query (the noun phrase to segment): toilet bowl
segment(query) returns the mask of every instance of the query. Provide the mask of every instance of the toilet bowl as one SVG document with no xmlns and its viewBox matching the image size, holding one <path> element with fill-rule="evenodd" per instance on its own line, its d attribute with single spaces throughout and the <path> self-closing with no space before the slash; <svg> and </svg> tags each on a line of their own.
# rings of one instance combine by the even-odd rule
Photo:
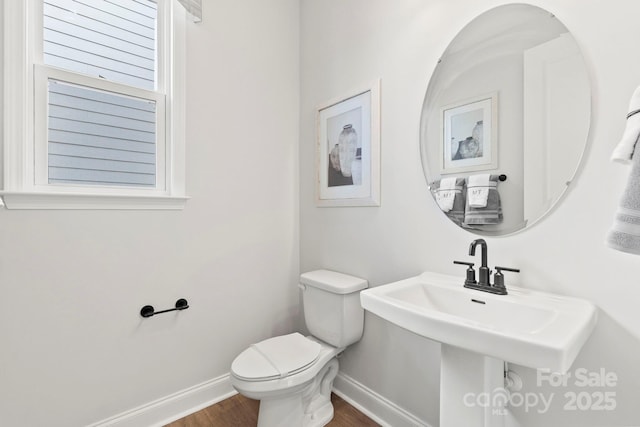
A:
<svg viewBox="0 0 640 427">
<path fill-rule="evenodd" d="M 255 345 L 268 343 L 276 345 L 285 343 L 290 344 L 295 340 L 304 340 L 317 345 L 317 349 L 310 345 L 307 353 L 298 353 L 298 363 L 302 366 L 296 366 L 296 362 L 289 365 L 294 371 L 273 375 L 272 368 L 259 373 L 254 366 L 262 364 L 253 358 L 261 357 L 261 352 L 255 350 L 254 345 L 241 354 L 234 360 L 231 370 L 231 382 L 235 389 L 241 394 L 252 399 L 260 400 L 258 427 L 285 426 L 289 427 L 298 426 L 313 427 L 326 425 L 333 417 L 333 409 L 330 399 L 333 381 L 338 372 L 338 362 L 336 357 L 342 350 L 317 341 L 312 337 L 305 337 L 298 333 L 288 335 L 269 339 Z M 289 347 L 281 346 L 280 351 L 296 352 Z M 268 358 L 274 357 L 266 351 L 262 350 Z"/>
<path fill-rule="evenodd" d="M 330 397 L 333 383 L 339 368 L 337 356 L 349 345 L 359 340 L 362 336 L 364 314 L 359 301 L 359 291 L 367 287 L 366 280 L 327 270 L 318 270 L 301 275 L 300 286 L 303 293 L 303 303 L 307 327 L 312 335 L 305 336 L 297 332 L 264 340 L 252 345 L 237 356 L 231 365 L 231 383 L 240 394 L 260 401 L 258 427 L 318 427 L 326 425 L 333 417 L 333 408 Z"/>
</svg>

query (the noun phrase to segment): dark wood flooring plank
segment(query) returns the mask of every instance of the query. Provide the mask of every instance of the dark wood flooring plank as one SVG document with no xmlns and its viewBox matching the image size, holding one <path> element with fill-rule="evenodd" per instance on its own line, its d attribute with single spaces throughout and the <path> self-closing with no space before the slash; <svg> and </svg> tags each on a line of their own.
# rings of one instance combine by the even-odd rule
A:
<svg viewBox="0 0 640 427">
<path fill-rule="evenodd" d="M 166 427 L 252 427 L 257 425 L 257 417 L 259 406 L 259 402 L 237 394 L 230 398 L 167 425 Z M 333 420 L 327 425 L 330 427 L 379 427 L 379 425 L 371 420 L 341 398 L 332 393 L 331 397 L 335 412 Z"/>
<path fill-rule="evenodd" d="M 335 427 L 380 427 L 380 426 L 354 407 L 338 396 L 332 393 L 331 397 L 334 408 L 334 419 L 326 426 Z"/>
</svg>

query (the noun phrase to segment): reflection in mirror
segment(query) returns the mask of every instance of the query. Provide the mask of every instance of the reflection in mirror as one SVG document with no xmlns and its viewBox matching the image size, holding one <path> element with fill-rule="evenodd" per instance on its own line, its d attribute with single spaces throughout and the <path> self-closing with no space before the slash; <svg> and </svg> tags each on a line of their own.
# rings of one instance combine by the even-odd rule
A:
<svg viewBox="0 0 640 427">
<path fill-rule="evenodd" d="M 574 177 L 586 146 L 591 114 L 591 92 L 589 79 L 581 53 L 575 41 L 564 25 L 548 12 L 532 5 L 512 4 L 497 7 L 479 16 L 465 27 L 451 42 L 442 56 L 430 80 L 422 111 L 420 143 L 423 166 L 430 189 L 439 207 L 456 224 L 477 234 L 504 235 L 523 229 L 543 217 L 559 200 Z M 498 179 L 500 175 L 506 176 L 505 182 Z"/>
</svg>

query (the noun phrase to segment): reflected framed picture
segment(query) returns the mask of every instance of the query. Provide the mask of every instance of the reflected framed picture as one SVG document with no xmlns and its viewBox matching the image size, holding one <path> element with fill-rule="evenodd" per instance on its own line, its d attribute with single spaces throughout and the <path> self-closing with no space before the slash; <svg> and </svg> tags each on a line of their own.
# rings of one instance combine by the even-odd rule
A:
<svg viewBox="0 0 640 427">
<path fill-rule="evenodd" d="M 316 116 L 317 120 L 316 205 L 320 207 L 363 206 L 380 206 L 380 81 L 377 80 L 370 85 L 323 104 L 317 108 Z"/>
<path fill-rule="evenodd" d="M 498 165 L 498 93 L 494 92 L 489 94 L 476 97 L 442 107 L 441 112 L 442 123 L 441 132 L 440 154 L 441 174 L 497 169 Z"/>
</svg>

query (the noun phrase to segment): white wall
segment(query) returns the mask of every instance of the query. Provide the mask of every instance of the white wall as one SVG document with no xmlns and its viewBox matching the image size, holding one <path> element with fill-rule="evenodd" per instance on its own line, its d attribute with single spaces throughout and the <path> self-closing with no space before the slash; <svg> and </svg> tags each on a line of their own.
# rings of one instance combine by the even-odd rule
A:
<svg viewBox="0 0 640 427">
<path fill-rule="evenodd" d="M 454 226 L 441 213 L 429 195 L 421 166 L 418 141 L 420 113 L 429 78 L 441 53 L 459 30 L 474 17 L 492 7 L 507 3 L 500 0 L 301 0 L 301 84 L 300 157 L 301 271 L 324 267 L 368 278 L 373 287 L 427 270 L 464 275 L 451 261 L 465 257 L 472 235 Z M 560 206 L 545 220 L 520 234 L 503 238 L 488 238 L 490 263 L 522 268 L 522 274 L 508 277 L 508 283 L 592 300 L 601 308 L 598 327 L 573 366 L 595 371 L 602 367 L 620 378 L 615 388 L 564 388 L 536 387 L 534 370 L 514 367 L 525 379 L 525 392 L 555 393 L 553 408 L 547 414 L 520 411 L 514 415 L 522 426 L 612 426 L 637 425 L 640 419 L 637 395 L 640 385 L 640 324 L 637 306 L 640 296 L 638 258 L 607 249 L 603 243 L 629 170 L 608 160 L 624 128 L 628 99 L 640 80 L 640 60 L 635 53 L 640 35 L 640 27 L 636 24 L 640 3 L 633 0 L 611 2 L 571 0 L 531 0 L 533 4 L 553 12 L 573 34 L 584 53 L 593 82 L 594 108 L 590 140 L 583 167 Z M 382 206 L 378 208 L 315 208 L 314 200 L 315 107 L 378 77 L 382 80 Z M 363 341 L 349 349 L 340 364 L 343 372 L 434 426 L 438 426 L 439 345 L 420 338 L 368 314 Z M 565 392 L 616 392 L 616 411 L 564 411 Z"/>
<path fill-rule="evenodd" d="M 204 2 L 204 22 L 188 25 L 187 192 L 192 198 L 182 212 L 69 211 L 0 211 L 0 424 L 8 426 L 84 426 L 229 372 L 231 361 L 249 343 L 295 329 L 298 317 L 298 189 L 297 185 L 299 72 L 299 6 L 297 0 L 217 0 Z M 139 315 L 140 308 L 148 303 L 159 309 L 169 308 L 183 296 L 192 308 L 178 314 L 167 314 L 144 320 Z"/>
</svg>

